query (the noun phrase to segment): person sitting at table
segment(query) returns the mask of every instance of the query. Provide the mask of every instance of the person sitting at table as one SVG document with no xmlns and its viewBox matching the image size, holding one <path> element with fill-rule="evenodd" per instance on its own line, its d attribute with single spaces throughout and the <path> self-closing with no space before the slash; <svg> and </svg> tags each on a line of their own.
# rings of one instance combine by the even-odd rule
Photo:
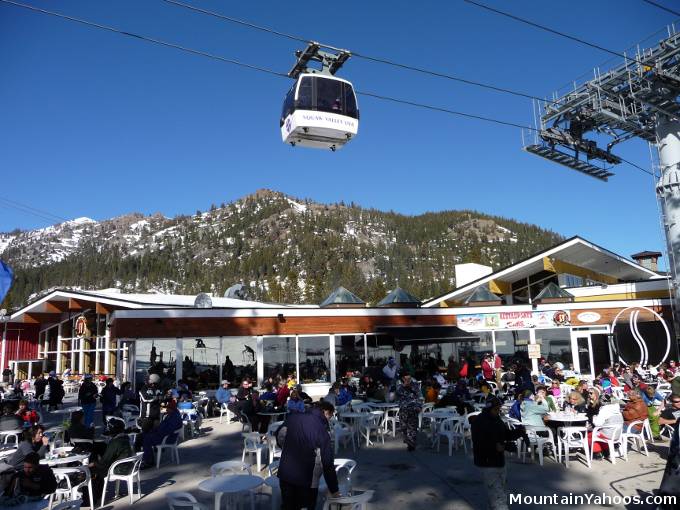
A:
<svg viewBox="0 0 680 510">
<path fill-rule="evenodd" d="M 601 396 L 601 391 L 596 387 L 594 387 L 589 390 L 588 394 L 588 398 L 586 404 L 586 414 L 589 422 L 592 427 L 593 424 L 593 418 L 599 414 L 602 405 Z"/>
<path fill-rule="evenodd" d="M 134 454 L 131 447 L 129 438 L 125 431 L 124 423 L 114 419 L 109 427 L 112 434 L 112 438 L 107 445 L 105 450 L 98 460 L 89 464 L 92 474 L 93 494 L 102 494 L 103 482 L 107 475 L 110 467 L 115 461 L 130 457 Z M 124 466 L 117 468 L 116 474 L 128 474 L 131 466 Z M 82 496 L 86 496 L 84 490 Z M 83 504 L 90 506 L 84 502 Z M 126 468 L 129 471 L 125 472 Z"/>
<path fill-rule="evenodd" d="M 275 403 L 277 394 L 274 390 L 272 383 L 266 383 L 264 386 L 264 391 L 260 395 L 260 401 L 261 401 L 267 404 L 271 403 L 272 406 Z"/>
<path fill-rule="evenodd" d="M 611 404 L 597 406 L 598 412 L 591 417 L 589 415 L 589 422 L 592 427 L 601 427 L 597 437 L 601 439 L 609 439 L 613 437 L 616 431 L 616 427 L 623 424 L 623 419 L 618 404 Z M 593 443 L 593 429 L 588 431 L 588 443 L 593 452 L 593 458 L 598 459 L 609 457 L 610 454 L 607 443 L 597 442 Z M 591 395 L 591 400 L 596 397 Z"/>
<path fill-rule="evenodd" d="M 313 400 L 307 393 L 302 390 L 302 385 L 298 384 L 295 388 L 298 394 L 298 398 L 303 401 L 304 405 L 311 405 L 313 401 Z"/>
<path fill-rule="evenodd" d="M 15 414 L 23 420 L 23 426 L 32 426 L 38 423 L 39 419 L 38 415 L 35 411 L 28 408 L 28 402 L 25 400 L 21 400 L 19 403 L 19 408 Z"/>
<path fill-rule="evenodd" d="M 546 388 L 543 386 L 539 386 L 535 396 L 525 399 L 520 405 L 520 410 L 523 424 L 538 426 L 545 426 L 545 418 L 550 410 L 549 405 L 546 398 L 547 396 Z"/>
<path fill-rule="evenodd" d="M 629 401 L 625 406 L 622 412 L 624 418 L 624 422 L 627 427 L 630 423 L 639 420 L 643 421 L 648 418 L 648 411 L 647 407 L 642 399 L 641 392 L 635 389 L 633 389 L 628 392 Z M 637 424 L 633 429 L 635 433 L 640 432 L 642 427 L 641 424 Z"/>
<path fill-rule="evenodd" d="M 24 426 L 24 421 L 22 417 L 18 415 L 13 404 L 8 402 L 3 405 L 3 413 L 0 417 L 0 431 L 11 431 L 22 430 Z"/>
<path fill-rule="evenodd" d="M 277 396 L 276 394 L 275 406 L 279 408 L 283 408 L 287 401 L 290 394 L 290 391 L 287 384 L 285 380 L 281 379 L 278 383 Z"/>
<path fill-rule="evenodd" d="M 143 448 L 143 463 L 142 468 L 146 469 L 154 465 L 153 447 L 160 444 L 166 436 L 170 436 L 168 442 L 172 442 L 176 437 L 176 431 L 182 428 L 183 424 L 182 418 L 178 410 L 176 401 L 170 400 L 166 407 L 166 415 L 160 423 L 158 427 L 145 434 L 142 440 Z"/>
<path fill-rule="evenodd" d="M 11 455 L 5 459 L 5 463 L 10 465 L 16 470 L 21 470 L 25 457 L 30 453 L 37 453 L 40 458 L 44 458 L 49 448 L 49 439 L 43 435 L 42 427 L 32 427 L 34 428 L 24 430 L 22 438 L 17 447 Z"/>
<path fill-rule="evenodd" d="M 438 392 L 434 385 L 433 381 L 429 378 L 424 385 L 424 399 L 425 403 L 436 403 L 438 399 Z"/>
<path fill-rule="evenodd" d="M 94 427 L 89 427 L 84 425 L 84 413 L 81 411 L 76 411 L 71 414 L 71 422 L 69 428 L 65 432 L 66 440 L 75 439 L 94 439 Z"/>
<path fill-rule="evenodd" d="M 57 488 L 57 482 L 53 472 L 49 466 L 40 464 L 40 456 L 34 452 L 30 452 L 23 460 L 21 470 L 15 473 L 8 487 L 5 491 L 5 495 L 11 498 L 16 498 L 20 496 L 24 496 L 30 501 L 37 501 L 54 492 Z M 12 506 L 11 502 L 7 500 L 8 506 Z"/>
<path fill-rule="evenodd" d="M 286 407 L 289 412 L 305 412 L 305 406 L 303 400 L 301 400 L 298 393 L 295 388 L 290 392 L 290 396 L 287 402 Z"/>
<path fill-rule="evenodd" d="M 344 405 L 352 401 L 353 396 L 345 380 L 344 379 L 341 383 L 339 392 L 337 398 L 337 406 Z"/>
<path fill-rule="evenodd" d="M 322 400 L 327 402 L 331 404 L 335 407 L 337 407 L 337 397 L 340 391 L 340 386 L 338 382 L 334 382 L 330 387 L 327 395 L 322 398 Z"/>
<path fill-rule="evenodd" d="M 666 425 L 675 426 L 678 422 L 679 417 L 680 419 L 680 396 L 671 395 L 668 401 L 669 405 L 666 406 L 663 410 L 659 412 L 659 425 Z"/>
<path fill-rule="evenodd" d="M 657 405 L 663 403 L 664 399 L 663 395 L 657 392 L 655 388 L 651 386 L 648 386 L 645 391 L 641 393 L 643 400 L 647 406 L 653 405 Z"/>
<path fill-rule="evenodd" d="M 112 378 L 106 378 L 105 386 L 101 391 L 100 398 L 102 406 L 102 418 L 105 425 L 106 423 L 106 417 L 114 415 L 117 405 L 117 397 L 122 393 L 120 389 L 115 386 Z"/>
<path fill-rule="evenodd" d="M 563 405 L 563 411 L 573 411 L 577 413 L 586 413 L 586 402 L 583 396 L 580 392 L 576 391 L 571 391 L 566 398 Z"/>
<path fill-rule="evenodd" d="M 559 381 L 555 380 L 552 380 L 551 385 L 548 391 L 550 395 L 551 395 L 556 398 L 561 396 L 561 390 Z"/>
<path fill-rule="evenodd" d="M 463 415 L 466 411 L 469 412 L 474 412 L 474 407 L 470 405 L 465 403 L 455 392 L 456 386 L 450 385 L 447 389 L 445 395 L 435 404 L 434 408 L 444 408 L 452 406 L 456 406 L 455 407 L 459 415 Z"/>
<path fill-rule="evenodd" d="M 589 395 L 589 384 L 587 380 L 580 380 L 576 387 L 576 391 L 580 392 L 586 402 L 588 401 Z"/>
</svg>

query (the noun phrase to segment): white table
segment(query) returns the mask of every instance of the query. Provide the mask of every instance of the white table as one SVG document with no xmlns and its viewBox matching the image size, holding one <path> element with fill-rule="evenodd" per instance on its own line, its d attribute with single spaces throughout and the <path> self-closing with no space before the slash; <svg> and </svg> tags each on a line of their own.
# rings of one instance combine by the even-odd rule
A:
<svg viewBox="0 0 680 510">
<path fill-rule="evenodd" d="M 47 412 L 49 413 L 47 414 L 70 414 L 77 411 L 82 411 L 82 407 L 76 406 L 72 407 L 71 407 L 59 409 Z"/>
<path fill-rule="evenodd" d="M 453 418 L 458 421 L 464 420 L 464 416 L 459 415 L 456 411 L 445 409 L 446 410 L 432 411 L 427 411 L 422 414 L 423 418 L 427 418 L 430 419 L 430 430 L 432 446 L 436 444 L 437 435 L 439 424 L 444 420 Z"/>
<path fill-rule="evenodd" d="M 254 475 L 226 475 L 211 478 L 200 482 L 198 486 L 199 490 L 206 492 L 210 492 L 215 494 L 215 510 L 219 510 L 220 508 L 222 494 L 226 494 L 228 499 L 227 508 L 232 508 L 236 505 L 232 498 L 239 493 L 252 490 L 261 486 L 264 482 L 262 478 Z"/>
<path fill-rule="evenodd" d="M 58 457 L 54 459 L 41 459 L 40 464 L 48 465 L 52 467 L 64 464 L 79 462 L 85 465 L 89 460 L 89 455 L 85 454 L 78 454 L 62 457 Z"/>
<path fill-rule="evenodd" d="M 374 409 L 383 411 L 383 429 L 386 433 L 388 430 L 387 420 L 390 410 L 397 409 L 399 408 L 399 404 L 395 403 L 381 402 L 368 402 L 367 405 Z"/>
<path fill-rule="evenodd" d="M 340 418 L 351 421 L 351 427 L 357 439 L 357 447 L 360 447 L 359 432 L 359 425 L 361 421 L 370 415 L 370 413 L 365 413 L 355 412 L 344 412 L 339 414 Z"/>
<path fill-rule="evenodd" d="M 575 414 L 560 412 L 553 412 L 548 414 L 548 420 L 551 421 L 564 423 L 565 425 L 570 424 L 576 422 L 583 422 L 588 421 L 588 416 L 584 413 L 579 413 Z"/>
</svg>

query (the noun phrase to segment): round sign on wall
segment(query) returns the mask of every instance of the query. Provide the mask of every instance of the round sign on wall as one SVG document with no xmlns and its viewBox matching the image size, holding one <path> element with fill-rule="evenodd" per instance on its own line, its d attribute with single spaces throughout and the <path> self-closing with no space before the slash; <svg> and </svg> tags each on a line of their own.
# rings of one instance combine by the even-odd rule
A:
<svg viewBox="0 0 680 510">
<path fill-rule="evenodd" d="M 596 312 L 588 311 L 590 312 L 582 312 L 577 315 L 577 319 L 581 322 L 588 323 L 593 323 L 597 322 L 601 319 L 601 315 Z"/>
</svg>

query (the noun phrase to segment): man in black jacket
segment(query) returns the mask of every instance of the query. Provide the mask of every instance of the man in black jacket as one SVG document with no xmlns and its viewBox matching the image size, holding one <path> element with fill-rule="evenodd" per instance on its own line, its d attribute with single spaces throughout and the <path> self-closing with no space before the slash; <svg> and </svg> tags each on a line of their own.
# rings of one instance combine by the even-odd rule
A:
<svg viewBox="0 0 680 510">
<path fill-rule="evenodd" d="M 334 408 L 332 404 L 323 401 L 305 413 L 290 413 L 277 433 L 277 441 L 283 445 L 278 474 L 282 499 L 282 510 L 314 509 L 316 504 L 320 476 L 323 474 L 330 493 L 334 496 L 338 496 L 338 481 L 334 466 L 333 450 L 328 429 L 328 421 L 333 414 Z"/>
<path fill-rule="evenodd" d="M 489 501 L 489 508 L 496 510 L 504 510 L 509 509 L 505 492 L 505 442 L 516 438 L 515 433 L 520 437 L 522 431 L 508 431 L 500 417 L 502 402 L 497 398 L 492 396 L 487 399 L 482 413 L 471 420 L 471 434 L 473 446 L 474 463 L 481 470 Z"/>
</svg>

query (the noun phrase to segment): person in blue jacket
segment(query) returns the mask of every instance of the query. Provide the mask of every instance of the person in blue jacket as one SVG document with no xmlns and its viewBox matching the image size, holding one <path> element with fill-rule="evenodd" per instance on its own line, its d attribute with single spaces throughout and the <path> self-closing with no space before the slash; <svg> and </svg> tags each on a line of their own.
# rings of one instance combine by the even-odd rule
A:
<svg viewBox="0 0 680 510">
<path fill-rule="evenodd" d="M 176 431 L 182 428 L 183 424 L 181 416 L 177 408 L 177 404 L 175 400 L 170 400 L 167 405 L 166 410 L 166 414 L 159 426 L 148 433 L 144 435 L 142 442 L 143 446 L 143 469 L 150 467 L 154 465 L 153 447 L 162 443 L 163 439 L 167 436 L 171 436 L 167 442 L 173 442 L 176 438 Z"/>
<path fill-rule="evenodd" d="M 282 501 L 282 510 L 299 510 L 303 508 L 315 509 L 320 477 L 323 473 L 329 491 L 334 497 L 338 496 L 338 481 L 334 465 L 334 455 L 328 430 L 329 424 L 328 420 L 334 415 L 334 405 L 322 400 L 308 411 L 303 413 L 290 413 L 276 434 L 278 443 L 283 447 L 278 472 Z"/>
</svg>

